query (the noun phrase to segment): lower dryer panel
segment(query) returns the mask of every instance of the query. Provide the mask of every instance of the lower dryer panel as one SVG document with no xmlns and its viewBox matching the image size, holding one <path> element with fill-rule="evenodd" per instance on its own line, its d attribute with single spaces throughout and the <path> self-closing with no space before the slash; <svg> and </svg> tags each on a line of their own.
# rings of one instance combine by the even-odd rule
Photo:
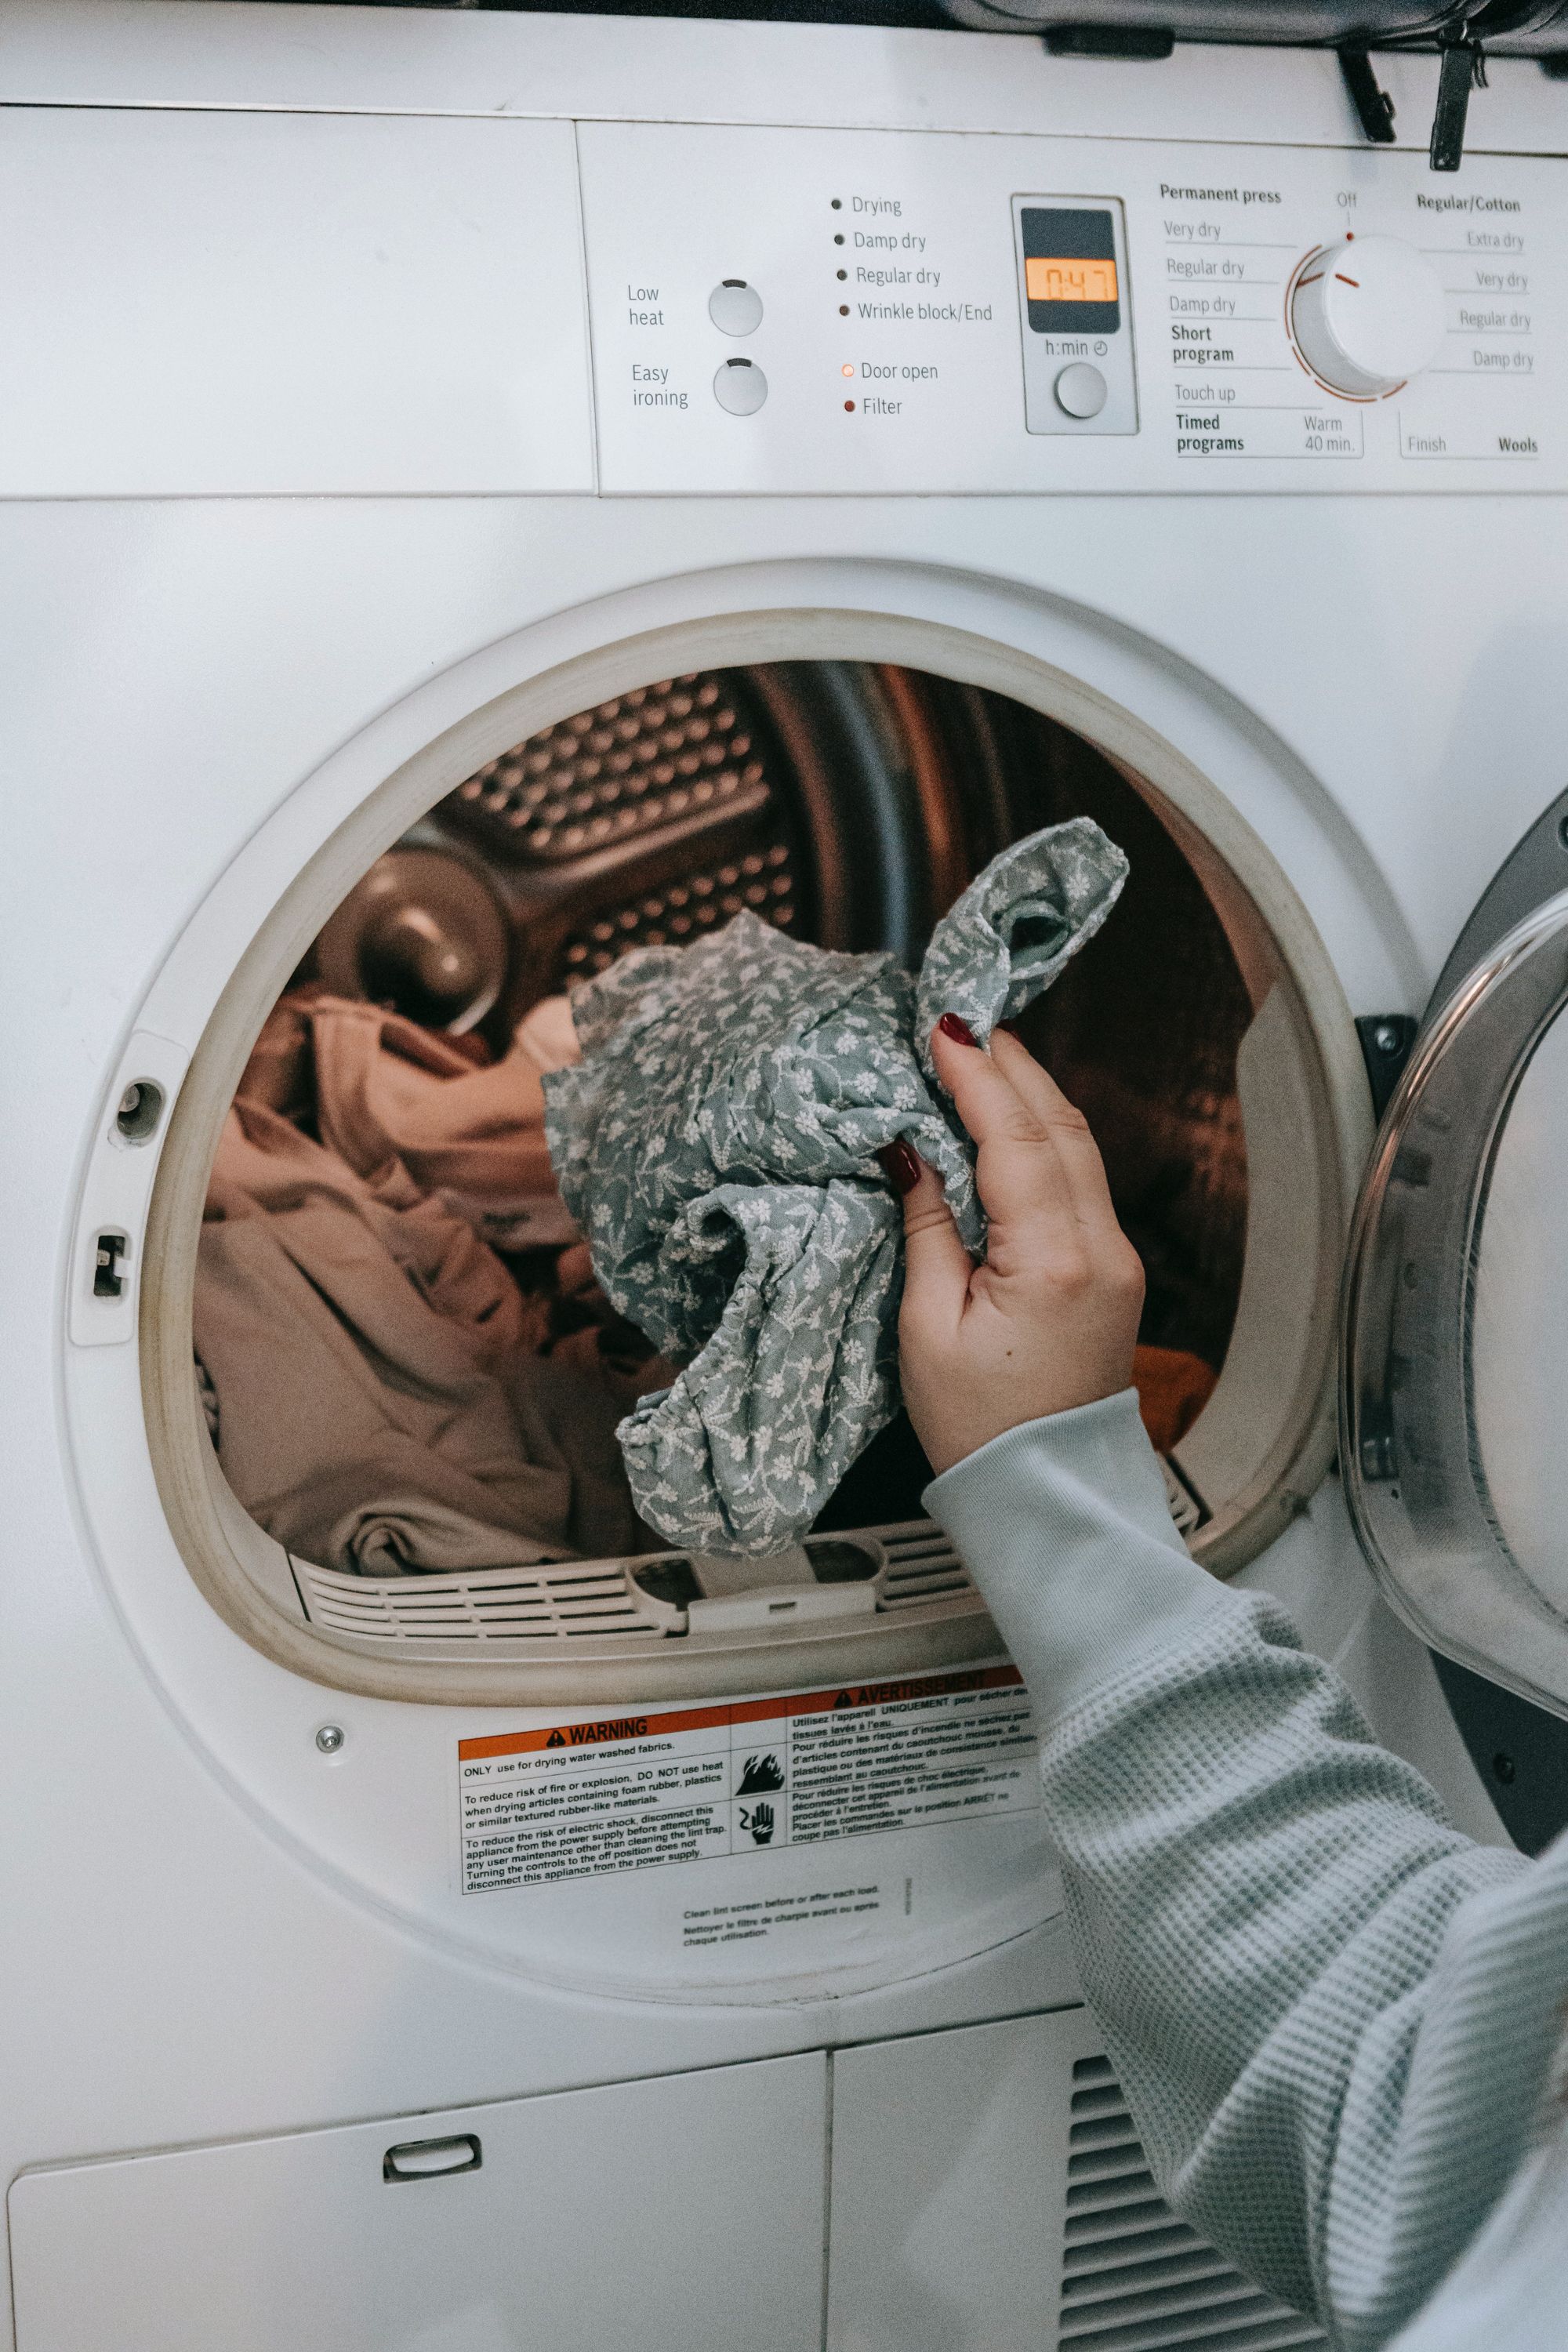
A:
<svg viewBox="0 0 1568 2352">
<path fill-rule="evenodd" d="M 1162 2200 L 1090 2012 L 1075 2009 L 864 2046 L 835 2058 L 828 2352 L 1303 2352 L 1326 2341 L 1317 2327 L 1245 2279 Z"/>
<path fill-rule="evenodd" d="M 654 2352 L 814 2352 L 820 2340 L 826 2108 L 826 2060 L 814 2054 L 444 2113 L 24 2173 L 10 2194 L 17 2352 L 510 2352 L 523 2345 L 589 2352 L 626 2343 Z"/>
</svg>

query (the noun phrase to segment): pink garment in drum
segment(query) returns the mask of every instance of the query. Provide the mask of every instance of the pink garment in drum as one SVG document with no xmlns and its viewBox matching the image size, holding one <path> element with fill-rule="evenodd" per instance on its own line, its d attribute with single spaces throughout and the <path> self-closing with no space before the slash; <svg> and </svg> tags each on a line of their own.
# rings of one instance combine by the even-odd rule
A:
<svg viewBox="0 0 1568 2352">
<path fill-rule="evenodd" d="M 575 1232 L 555 1201 L 540 1129 L 540 1070 L 559 1064 L 574 1043 L 563 999 L 537 1009 L 503 1062 L 480 1069 L 458 1047 L 372 1007 L 291 999 L 278 1007 L 254 1055 L 215 1159 L 200 1247 L 195 1315 L 195 1350 L 216 1392 L 219 1460 L 238 1500 L 287 1549 L 321 1564 L 368 1574 L 512 1565 L 647 1547 L 628 1496 L 614 1429 L 641 1390 L 665 1374 L 626 1375 L 574 1343 L 546 1358 L 547 1307 L 525 1296 L 474 1225 L 491 1213 L 545 1224 L 562 1241 Z M 309 1109 L 313 1045 L 321 1143 L 282 1114 Z"/>
</svg>

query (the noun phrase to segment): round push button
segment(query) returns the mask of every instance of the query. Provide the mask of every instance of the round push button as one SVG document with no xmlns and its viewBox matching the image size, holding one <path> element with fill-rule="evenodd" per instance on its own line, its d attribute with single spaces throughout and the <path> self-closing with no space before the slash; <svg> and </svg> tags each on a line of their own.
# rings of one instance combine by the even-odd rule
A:
<svg viewBox="0 0 1568 2352">
<path fill-rule="evenodd" d="M 743 359 L 731 359 L 720 367 L 713 380 L 714 394 L 721 407 L 732 415 L 750 415 L 761 408 L 767 397 L 767 382 L 763 371 L 752 362 Z"/>
<path fill-rule="evenodd" d="M 714 289 L 709 299 L 709 314 L 713 325 L 725 334 L 738 338 L 751 334 L 762 320 L 763 305 L 755 289 L 743 280 L 728 278 Z"/>
<path fill-rule="evenodd" d="M 1099 415 L 1105 405 L 1108 395 L 1107 383 L 1100 371 L 1088 362 L 1078 362 L 1064 367 L 1055 379 L 1054 393 L 1058 404 L 1070 417 L 1086 420 Z"/>
</svg>

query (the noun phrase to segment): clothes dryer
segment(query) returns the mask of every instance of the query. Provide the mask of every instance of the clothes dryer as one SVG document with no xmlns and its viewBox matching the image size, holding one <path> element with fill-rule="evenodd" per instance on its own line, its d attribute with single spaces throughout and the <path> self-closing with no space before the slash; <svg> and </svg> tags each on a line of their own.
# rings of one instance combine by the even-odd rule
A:
<svg viewBox="0 0 1568 2352">
<path fill-rule="evenodd" d="M 632 943 L 691 939 L 743 905 L 800 937 L 908 954 L 989 854 L 1035 824 L 1093 814 L 1132 856 L 1129 905 L 1039 1014 L 1038 1041 L 1088 1106 L 1151 1274 L 1149 1345 L 1199 1370 L 1161 1423 L 1173 1513 L 1212 1571 L 1276 1591 L 1474 1834 L 1506 1835 L 1426 1647 L 1564 1713 L 1552 1557 L 1551 1315 L 1521 1269 L 1548 1253 L 1561 929 L 1568 169 L 1551 83 L 1526 62 L 1498 66 L 1460 176 L 1434 182 L 1423 149 L 1363 145 L 1330 58 L 1191 49 L 1156 66 L 1072 59 L 984 35 L 71 0 L 0 11 L 5 175 L 35 231 L 6 250 L 0 482 L 11 625 L 13 1212 L 6 1341 L 14 1565 L 5 1606 L 5 2154 L 21 2352 L 243 2347 L 756 2347 L 1072 2340 L 1115 2317 L 1121 2273 L 1162 2214 L 1074 1979 L 1032 1778 L 1027 1701 L 963 1567 L 919 1512 L 919 1465 L 895 1432 L 784 1569 L 644 1551 L 374 1576 L 278 1538 L 268 1496 L 237 1492 L 233 1402 L 192 1363 L 204 1206 L 226 1117 L 279 1001 L 385 1003 L 457 1065 Z M 1150 2346 L 1242 2311 L 1258 2346 L 1315 2339 L 1187 2238 L 1205 2284 L 1151 2287 Z M 1436 1005 L 1374 1152 L 1375 1120 L 1433 991 Z M 1389 67 L 1424 121 L 1434 59 Z M 1352 1238 L 1351 1374 L 1339 1373 L 1339 1293 Z M 517 1271 L 563 1236 L 499 1238 Z"/>
</svg>

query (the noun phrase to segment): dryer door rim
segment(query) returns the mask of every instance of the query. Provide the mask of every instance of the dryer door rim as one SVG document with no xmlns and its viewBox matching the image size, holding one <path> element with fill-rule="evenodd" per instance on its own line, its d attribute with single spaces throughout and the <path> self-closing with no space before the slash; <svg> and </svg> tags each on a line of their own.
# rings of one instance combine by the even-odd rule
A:
<svg viewBox="0 0 1568 2352">
<path fill-rule="evenodd" d="M 1333 1458 L 1335 1283 L 1372 1125 L 1363 1075 L 1340 974 L 1304 901 L 1249 816 L 1138 704 L 1079 674 L 1084 648 L 1075 641 L 1071 671 L 1053 660 L 1057 626 L 1021 628 L 1011 608 L 957 619 L 887 608 L 882 580 L 875 608 L 859 612 L 841 599 L 697 614 L 650 631 L 584 629 L 584 646 L 554 665 L 519 660 L 523 640 L 500 648 L 512 678 L 482 700 L 458 699 L 446 728 L 412 728 L 425 698 L 398 707 L 413 740 L 402 763 L 366 789 L 355 744 L 300 789 L 342 795 L 346 809 L 279 898 L 273 881 L 272 825 L 299 839 L 293 797 L 247 849 L 189 939 L 217 993 L 172 1118 L 151 1207 L 143 1259 L 156 1277 L 142 1290 L 140 1413 L 152 1482 L 175 1559 L 157 1548 L 157 1585 L 176 1559 L 221 1621 L 274 1663 L 331 1687 L 435 1704 L 509 1705 L 653 1698 L 678 1664 L 674 1644 L 646 1645 L 613 1668 L 601 1653 L 592 1675 L 574 1643 L 524 1665 L 478 1655 L 417 1665 L 341 1647 L 301 1622 L 284 1554 L 247 1517 L 219 1479 L 192 1399 L 189 1297 L 211 1147 L 267 1007 L 348 884 L 437 796 L 520 734 L 647 677 L 724 659 L 889 660 L 998 691 L 1059 720 L 1143 780 L 1168 830 L 1224 902 L 1250 900 L 1260 954 L 1254 978 L 1268 1020 L 1257 1024 L 1261 1112 L 1289 1171 L 1268 1257 L 1279 1278 L 1259 1280 L 1247 1319 L 1263 1336 L 1286 1322 L 1293 1335 L 1260 1419 L 1258 1375 L 1240 1360 L 1180 1449 L 1179 1468 L 1205 1492 L 1219 1452 L 1248 1446 L 1205 1549 L 1205 1563 L 1223 1576 L 1242 1566 L 1299 1515 Z M 761 1663 L 738 1645 L 723 1672 L 727 1688 L 754 1690 Z M 113 1538 L 114 1580 L 132 1574 L 121 1530 Z M 241 866 L 266 899 L 247 920 Z M 1224 729 L 1244 776 L 1255 746 Z M 1279 1281 L 1311 1293 L 1282 1317 Z M 230 935 L 261 921 L 236 964 Z M 1235 1389 L 1240 1436 L 1217 1408 Z M 78 1428 L 78 1444 L 96 1454 L 100 1440 Z M 349 761 L 353 805 L 336 772 Z M 778 1654 L 777 1674 L 805 1670 Z M 223 940 L 213 930 L 220 903 L 226 918 Z"/>
<path fill-rule="evenodd" d="M 1360 1544 L 1390 1606 L 1436 1652 L 1568 1720 L 1568 1585 L 1559 1593 L 1511 1528 L 1539 1520 L 1541 1488 L 1527 1497 L 1512 1486 L 1521 1460 L 1497 1434 L 1525 1413 L 1538 1363 L 1510 1353 L 1511 1395 L 1500 1394 L 1495 1372 L 1522 1286 L 1544 1293 L 1552 1253 L 1551 1212 L 1528 1156 L 1543 1149 L 1539 1104 L 1557 1102 L 1556 1045 L 1542 1055 L 1568 1002 L 1568 793 L 1531 826 L 1479 900 L 1437 981 L 1407 1065 L 1382 1123 L 1352 1220 L 1342 1299 L 1340 1452 L 1346 1496 Z M 1539 1213 L 1521 1237 L 1513 1203 L 1523 1192 Z M 1523 1238 L 1530 1262 L 1521 1267 L 1515 1244 Z M 1499 1279 L 1510 1255 L 1512 1284 Z"/>
</svg>

